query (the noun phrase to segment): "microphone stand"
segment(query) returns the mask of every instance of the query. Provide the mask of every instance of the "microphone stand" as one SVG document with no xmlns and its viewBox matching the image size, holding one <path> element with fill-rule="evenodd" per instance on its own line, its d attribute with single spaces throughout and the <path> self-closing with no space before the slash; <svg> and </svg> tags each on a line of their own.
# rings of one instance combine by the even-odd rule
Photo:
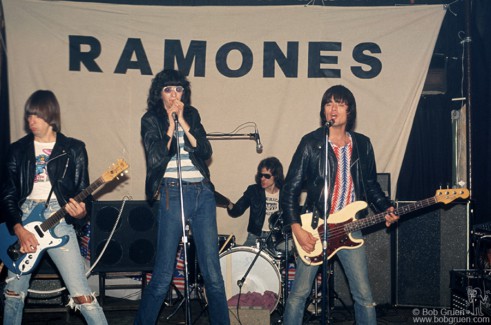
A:
<svg viewBox="0 0 491 325">
<path fill-rule="evenodd" d="M 259 250 L 257 252 L 254 258 L 250 264 L 244 275 L 243 275 L 241 279 L 237 280 L 237 285 L 239 288 L 239 298 L 237 304 L 238 307 L 240 304 L 240 296 L 242 288 L 245 282 L 247 277 L 258 258 L 260 254 L 263 250 L 266 243 L 268 243 L 273 231 L 270 231 L 268 235 L 260 244 Z M 278 217 L 274 224 L 273 228 L 275 228 L 281 217 Z"/>
<path fill-rule="evenodd" d="M 233 138 L 247 140 L 255 140 L 255 134 L 257 133 L 244 133 L 240 134 L 236 133 L 221 133 L 217 134 L 211 133 L 206 134 L 206 135 L 209 140 L 228 140 L 228 138 Z"/>
<path fill-rule="evenodd" d="M 333 122 L 334 121 L 328 121 L 324 128 L 325 149 L 324 153 L 325 157 L 324 172 L 324 212 L 323 216 L 324 222 L 323 226 L 322 247 L 323 251 L 322 253 L 323 257 L 322 272 L 322 293 L 321 316 L 321 324 L 327 324 L 328 320 L 327 318 L 329 305 L 328 284 L 328 276 L 327 272 L 329 271 L 328 265 L 328 233 L 329 229 L 327 221 L 331 205 L 331 198 L 330 193 L 328 193 L 331 178 L 329 164 L 328 145 L 329 147 L 329 129 Z"/>
<path fill-rule="evenodd" d="M 187 250 L 189 241 L 188 238 L 188 228 L 186 225 L 186 221 L 184 213 L 183 197 L 182 184 L 182 177 L 181 160 L 180 151 L 179 136 L 178 131 L 179 123 L 176 115 L 173 113 L 174 120 L 175 126 L 174 135 L 176 139 L 176 143 L 177 151 L 176 155 L 177 163 L 177 170 L 179 186 L 180 202 L 180 206 L 182 229 L 182 237 L 184 256 L 184 290 L 185 320 L 185 324 L 187 325 L 192 323 L 191 314 L 189 287 L 188 254 Z"/>
</svg>

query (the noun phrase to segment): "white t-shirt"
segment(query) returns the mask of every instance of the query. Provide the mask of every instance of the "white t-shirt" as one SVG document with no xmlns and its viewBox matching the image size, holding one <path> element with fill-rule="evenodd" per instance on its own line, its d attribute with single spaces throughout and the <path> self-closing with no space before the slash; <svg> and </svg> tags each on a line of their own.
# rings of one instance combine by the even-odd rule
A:
<svg viewBox="0 0 491 325">
<path fill-rule="evenodd" d="M 277 192 L 273 194 L 269 193 L 267 191 L 265 192 L 266 196 L 266 207 L 265 218 L 262 230 L 265 231 L 270 231 L 269 224 L 269 219 L 272 214 L 278 211 L 279 211 L 279 197 L 280 191 L 277 191 Z"/>
<path fill-rule="evenodd" d="M 56 142 L 43 143 L 34 141 L 35 149 L 35 158 L 36 162 L 34 182 L 33 189 L 27 199 L 38 200 L 45 200 L 47 199 L 52 186 L 51 185 L 47 171 L 47 163 L 51 154 L 53 148 Z"/>
</svg>

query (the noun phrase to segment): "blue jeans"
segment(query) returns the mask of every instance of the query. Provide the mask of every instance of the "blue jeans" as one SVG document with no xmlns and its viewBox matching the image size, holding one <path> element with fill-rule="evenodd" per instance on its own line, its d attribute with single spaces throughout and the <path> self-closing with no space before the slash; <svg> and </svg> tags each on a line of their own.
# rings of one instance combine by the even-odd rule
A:
<svg viewBox="0 0 491 325">
<path fill-rule="evenodd" d="M 208 304 L 208 316 L 211 324 L 230 324 L 224 285 L 219 261 L 218 248 L 218 236 L 216 218 L 216 205 L 214 195 L 210 184 L 206 182 L 187 184 L 183 182 L 183 203 L 185 217 L 189 222 L 196 249 L 199 267 L 204 280 Z M 180 201 L 179 186 L 176 186 L 176 180 L 165 178 L 162 184 L 161 191 L 158 224 L 157 255 L 151 281 L 148 286 L 144 289 L 139 309 L 134 323 L 144 325 L 156 324 L 162 304 L 166 296 L 170 286 L 175 268 L 177 247 L 182 237 L 182 223 L 180 209 Z"/>
<path fill-rule="evenodd" d="M 80 311 L 89 325 L 108 324 L 101 307 L 98 303 L 88 284 L 85 272 L 85 268 L 78 243 L 76 234 L 72 225 L 67 224 L 64 219 L 54 228 L 54 233 L 59 237 L 69 235 L 69 241 L 63 246 L 46 250 L 58 269 L 68 290 L 71 297 L 69 306 Z M 17 279 L 15 274 L 9 271 L 8 274 L 8 279 L 14 278 L 5 286 L 5 298 L 4 319 L 3 321 L 5 325 L 20 325 L 22 322 L 22 317 L 25 299 L 28 291 L 31 274 L 23 275 Z M 22 205 L 23 217 L 23 221 L 27 218 L 31 212 L 38 203 L 28 200 Z M 44 213 L 44 217 L 47 218 L 61 208 L 56 201 L 52 201 Z M 72 297 L 83 297 L 93 297 L 93 302 L 84 304 L 75 304 Z M 15 295 L 7 294 L 7 292 L 15 293 Z"/>
<path fill-rule="evenodd" d="M 375 304 L 372 297 L 371 289 L 369 284 L 367 262 L 366 252 L 364 246 L 354 249 L 346 249 L 338 251 L 337 254 L 346 275 L 354 303 L 356 324 L 359 325 L 365 324 L 376 325 L 376 315 Z M 296 270 L 294 282 L 286 304 L 284 315 L 284 325 L 298 325 L 302 324 L 306 301 L 311 292 L 313 282 L 318 270 L 319 266 L 309 266 L 303 263 L 301 259 L 297 257 L 296 266 Z M 361 234 L 357 233 L 353 233 L 353 237 L 360 238 Z"/>
</svg>

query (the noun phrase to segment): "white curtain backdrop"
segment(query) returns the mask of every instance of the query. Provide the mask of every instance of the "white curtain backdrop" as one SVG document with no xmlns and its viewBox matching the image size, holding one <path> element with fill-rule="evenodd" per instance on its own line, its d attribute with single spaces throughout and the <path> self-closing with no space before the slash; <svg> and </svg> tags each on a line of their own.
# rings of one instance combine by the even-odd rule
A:
<svg viewBox="0 0 491 325">
<path fill-rule="evenodd" d="M 321 95 L 329 86 L 342 83 L 353 91 L 358 103 L 357 131 L 370 136 L 375 149 L 378 171 L 391 173 L 394 193 L 410 130 L 436 40 L 445 12 L 443 6 L 366 7 L 273 6 L 247 7 L 187 7 L 139 6 L 31 0 L 4 0 L 9 75 L 11 130 L 13 141 L 23 136 L 23 106 L 29 95 L 37 89 L 51 89 L 58 96 L 62 109 L 62 132 L 85 141 L 89 155 L 91 179 L 95 180 L 117 158 L 124 157 L 130 163 L 130 174 L 122 184 L 106 188 L 96 196 L 99 200 L 121 200 L 126 194 L 137 200 L 144 199 L 145 161 L 140 135 L 140 119 L 146 108 L 146 98 L 152 77 L 166 65 L 188 70 L 192 88 L 192 104 L 199 109 L 206 132 L 230 132 L 245 122 L 256 122 L 264 149 L 261 154 L 256 153 L 254 140 L 212 140 L 214 153 L 210 168 L 216 190 L 235 202 L 253 180 L 258 161 L 269 156 L 277 156 L 287 170 L 293 153 L 302 135 L 318 127 Z M 240 219 L 230 219 L 224 209 L 218 209 L 219 232 L 227 234 L 234 233 L 240 243 L 245 239 L 248 212 Z M 275 48 L 290 66 L 283 71 L 281 60 L 269 61 Z M 177 48 L 188 62 L 168 55 Z M 254 133 L 254 127 L 250 124 L 238 133 Z M 191 53 L 199 53 L 193 62 Z"/>
</svg>

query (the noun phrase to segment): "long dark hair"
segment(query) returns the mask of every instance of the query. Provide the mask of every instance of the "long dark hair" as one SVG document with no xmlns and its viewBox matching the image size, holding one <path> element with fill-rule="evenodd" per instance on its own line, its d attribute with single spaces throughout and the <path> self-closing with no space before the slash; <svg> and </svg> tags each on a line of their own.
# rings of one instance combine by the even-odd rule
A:
<svg viewBox="0 0 491 325">
<path fill-rule="evenodd" d="M 184 89 L 181 99 L 185 106 L 191 105 L 191 94 L 190 83 L 184 75 L 180 72 L 176 70 L 168 69 L 164 69 L 155 76 L 152 81 L 147 100 L 148 110 L 154 110 L 158 112 L 161 112 L 163 108 L 163 104 L 162 97 L 161 93 L 163 88 L 167 86 L 182 86 Z"/>
<path fill-rule="evenodd" d="M 275 157 L 269 157 L 262 160 L 259 164 L 257 168 L 257 172 L 255 178 L 256 184 L 261 184 L 261 170 L 264 168 L 268 169 L 275 178 L 275 186 L 280 189 L 281 189 L 284 183 L 284 178 L 283 167 L 280 161 Z"/>
<path fill-rule="evenodd" d="M 25 130 L 30 133 L 28 122 L 28 116 L 35 115 L 42 119 L 51 126 L 54 132 L 59 132 L 61 129 L 60 106 L 58 101 L 56 97 L 52 91 L 48 90 L 37 90 L 28 98 L 25 104 L 24 112 Z"/>
<path fill-rule="evenodd" d="M 323 126 L 326 122 L 326 118 L 324 112 L 324 107 L 328 101 L 332 98 L 338 102 L 342 102 L 347 104 L 347 122 L 346 131 L 352 131 L 354 128 L 356 120 L 356 101 L 353 94 L 349 89 L 342 85 L 335 85 L 326 90 L 323 96 L 321 101 L 320 112 L 320 117 Z"/>
</svg>

